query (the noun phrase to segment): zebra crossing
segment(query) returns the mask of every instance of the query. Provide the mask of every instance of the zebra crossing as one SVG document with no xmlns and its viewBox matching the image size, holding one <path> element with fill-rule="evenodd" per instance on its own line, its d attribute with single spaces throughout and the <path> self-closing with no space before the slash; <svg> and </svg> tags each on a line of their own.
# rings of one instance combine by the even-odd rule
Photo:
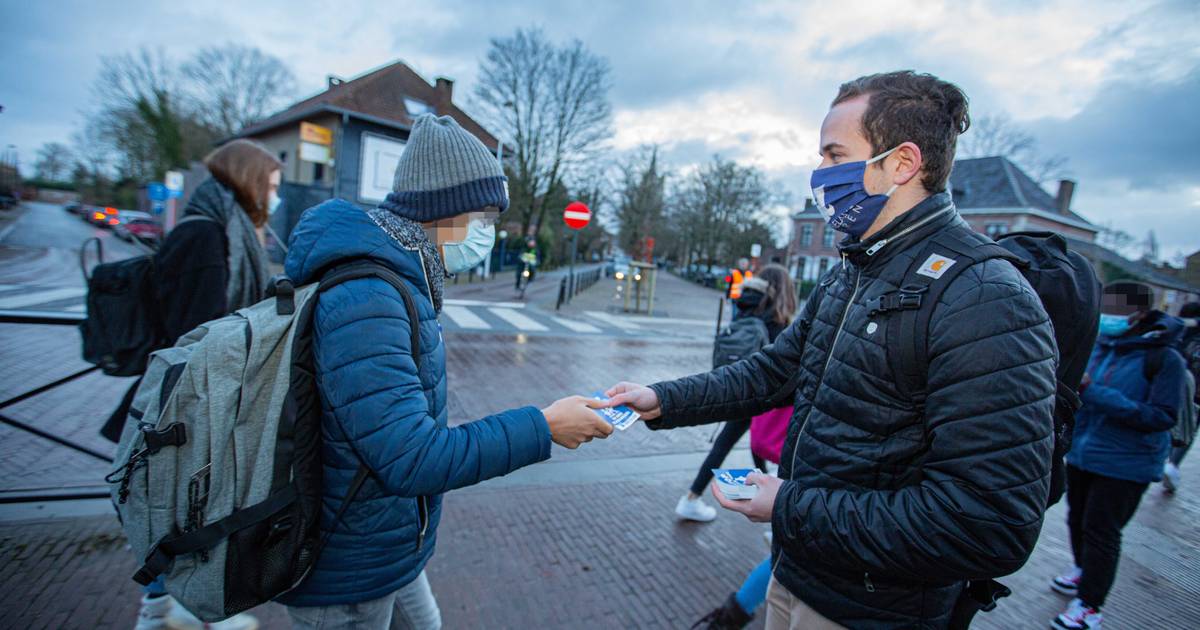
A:
<svg viewBox="0 0 1200 630">
<path fill-rule="evenodd" d="M 712 323 L 700 320 L 663 319 L 621 316 L 599 311 L 587 311 L 576 317 L 564 317 L 521 302 L 494 302 L 460 299 L 445 299 L 440 320 L 444 330 L 449 332 L 494 333 L 514 333 L 571 336 L 666 336 L 686 337 L 711 335 Z M 0 284 L 0 310 L 84 313 L 86 292 L 82 287 L 45 286 Z"/>
</svg>

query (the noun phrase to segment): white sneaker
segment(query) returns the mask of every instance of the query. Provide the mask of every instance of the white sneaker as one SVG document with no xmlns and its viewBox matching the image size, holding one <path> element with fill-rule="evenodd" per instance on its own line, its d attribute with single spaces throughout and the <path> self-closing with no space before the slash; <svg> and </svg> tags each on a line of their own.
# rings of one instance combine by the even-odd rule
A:
<svg viewBox="0 0 1200 630">
<path fill-rule="evenodd" d="M 168 596 L 163 596 L 152 598 L 147 595 L 143 595 L 137 620 L 135 630 L 165 630 L 169 629 L 167 617 L 174 605 L 173 599 Z"/>
<path fill-rule="evenodd" d="M 1176 492 L 1181 482 L 1181 475 L 1178 467 L 1171 462 L 1167 462 L 1164 467 L 1162 483 L 1166 492 L 1171 493 Z"/>
<path fill-rule="evenodd" d="M 1065 595 L 1074 596 L 1078 593 L 1078 588 L 1082 575 L 1082 569 L 1078 567 L 1074 567 L 1071 571 L 1053 578 L 1051 585 L 1052 590 Z"/>
<path fill-rule="evenodd" d="M 1073 599 L 1068 606 L 1066 611 L 1055 618 L 1050 625 L 1053 630 L 1101 630 L 1102 615 L 1099 610 L 1086 606 L 1078 599 Z"/>
<path fill-rule="evenodd" d="M 763 534 L 764 539 L 768 549 L 771 549 L 773 542 L 773 532 L 770 530 L 766 530 Z"/>
<path fill-rule="evenodd" d="M 708 522 L 714 520 L 717 515 L 716 509 L 706 504 L 701 498 L 689 499 L 687 495 L 683 495 L 675 508 L 675 513 L 682 519 L 700 522 Z"/>
<path fill-rule="evenodd" d="M 167 622 L 172 630 L 208 629 L 213 630 L 256 630 L 260 627 L 258 620 L 251 615 L 244 613 L 237 614 L 223 621 L 207 623 L 203 622 L 176 602 Z"/>
</svg>

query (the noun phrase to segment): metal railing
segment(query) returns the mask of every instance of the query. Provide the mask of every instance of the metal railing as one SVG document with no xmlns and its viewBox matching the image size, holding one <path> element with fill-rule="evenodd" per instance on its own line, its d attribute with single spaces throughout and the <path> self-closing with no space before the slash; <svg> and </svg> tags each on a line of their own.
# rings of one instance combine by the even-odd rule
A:
<svg viewBox="0 0 1200 630">
<path fill-rule="evenodd" d="M 588 271 L 578 272 L 572 275 L 566 275 L 561 279 L 556 307 L 558 311 L 564 303 L 570 303 L 571 299 L 594 285 L 602 279 L 604 272 L 602 268 L 598 267 Z"/>
<path fill-rule="evenodd" d="M 106 454 L 63 437 L 45 429 L 15 418 L 3 411 L 8 408 L 77 380 L 98 370 L 99 366 L 90 366 L 53 381 L 0 401 L 0 423 L 108 463 L 114 460 Z M 19 325 L 51 325 L 76 327 L 86 319 L 86 315 L 74 313 L 34 311 L 0 310 L 0 324 Z M 22 494 L 18 496 L 0 496 L 0 503 L 30 502 L 109 498 L 108 491 L 82 491 L 62 494 Z"/>
</svg>

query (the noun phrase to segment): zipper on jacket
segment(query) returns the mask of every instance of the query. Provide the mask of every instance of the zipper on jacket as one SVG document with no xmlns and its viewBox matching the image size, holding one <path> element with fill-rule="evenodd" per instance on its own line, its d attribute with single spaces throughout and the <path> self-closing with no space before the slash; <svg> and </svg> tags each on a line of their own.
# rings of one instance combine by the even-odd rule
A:
<svg viewBox="0 0 1200 630">
<path fill-rule="evenodd" d="M 928 223 L 951 209 L 951 205 L 947 205 L 940 210 L 893 236 L 882 239 L 869 248 L 865 252 L 867 256 L 873 256 L 892 240 L 902 237 Z"/>
<path fill-rule="evenodd" d="M 419 551 L 422 549 L 428 526 L 428 521 L 427 500 L 425 496 L 417 496 L 419 525 L 420 526 L 416 550 Z"/>
<path fill-rule="evenodd" d="M 859 292 L 862 272 L 860 268 L 856 272 L 853 291 L 843 311 L 830 348 L 825 360 L 821 375 L 815 390 L 818 391 L 824 379 L 838 341 L 846 322 L 849 311 L 856 299 Z M 796 459 L 798 452 L 799 444 L 808 421 L 815 406 L 815 399 L 811 405 L 798 432 L 796 443 L 793 448 L 793 455 L 790 472 L 794 477 L 796 466 Z M 782 557 L 782 545 L 781 551 L 772 568 L 773 575 Z M 846 269 L 846 256 L 844 253 L 842 257 L 843 268 Z M 817 318 L 814 313 L 814 320 Z"/>
<path fill-rule="evenodd" d="M 869 576 L 869 572 L 864 572 L 864 584 L 868 592 L 873 593 L 875 592 L 875 588 Z"/>
</svg>

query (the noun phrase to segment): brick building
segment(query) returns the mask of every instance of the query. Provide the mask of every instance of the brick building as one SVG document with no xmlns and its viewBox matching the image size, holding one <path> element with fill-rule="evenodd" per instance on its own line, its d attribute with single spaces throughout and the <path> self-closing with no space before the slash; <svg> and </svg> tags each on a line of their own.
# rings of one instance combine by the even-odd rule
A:
<svg viewBox="0 0 1200 630">
<path fill-rule="evenodd" d="M 1138 279 L 1154 287 L 1158 308 L 1174 314 L 1184 302 L 1200 300 L 1200 251 L 1187 259 L 1187 267 L 1173 276 L 1142 262 L 1131 261 L 1095 243 L 1095 237 L 1101 229 L 1070 209 L 1076 183 L 1070 180 L 1060 180 L 1056 195 L 1051 196 L 1018 167 L 1003 156 L 955 160 L 949 184 L 958 212 L 977 231 L 996 237 L 1010 232 L 1027 231 L 1048 231 L 1063 235 L 1071 248 L 1090 260 L 1102 282 L 1124 279 Z M 811 199 L 806 199 L 804 208 L 793 216 L 793 236 L 788 251 L 792 276 L 799 281 L 814 281 L 840 259 L 836 245 L 842 236 L 827 227 L 821 214 Z"/>
<path fill-rule="evenodd" d="M 237 137 L 251 138 L 265 145 L 284 162 L 283 178 L 290 194 L 300 197 L 293 203 L 285 196 L 285 207 L 302 209 L 322 200 L 337 197 L 365 206 L 377 205 L 390 191 L 396 164 L 407 140 L 414 118 L 425 113 L 451 116 L 493 151 L 500 153 L 498 140 L 453 102 L 453 80 L 438 78 L 431 84 L 402 62 L 395 62 L 350 80 L 329 76 L 325 91 L 299 102 L 240 132 Z"/>
</svg>

